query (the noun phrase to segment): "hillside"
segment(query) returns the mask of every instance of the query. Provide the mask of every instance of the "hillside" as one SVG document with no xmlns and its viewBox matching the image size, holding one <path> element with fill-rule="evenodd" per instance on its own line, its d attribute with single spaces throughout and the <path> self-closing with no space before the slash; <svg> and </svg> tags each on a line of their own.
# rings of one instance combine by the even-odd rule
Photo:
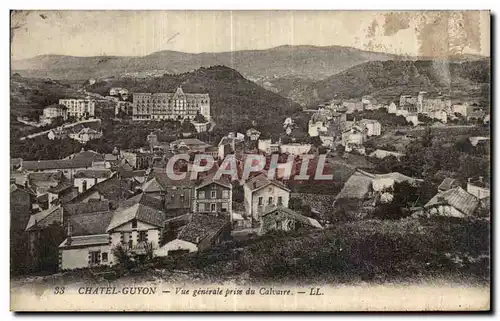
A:
<svg viewBox="0 0 500 321">
<path fill-rule="evenodd" d="M 69 97 L 81 97 L 83 93 L 79 93 L 77 89 L 78 85 L 62 81 L 58 81 L 46 80 L 38 78 L 27 78 L 14 74 L 10 80 L 10 110 L 12 116 L 32 116 L 39 115 L 41 109 L 53 103 L 57 103 L 60 98 Z"/>
<path fill-rule="evenodd" d="M 400 94 L 410 94 L 423 90 L 431 94 L 438 93 L 449 94 L 452 98 L 471 97 L 487 102 L 490 94 L 490 59 L 459 62 L 422 60 L 412 61 L 371 61 L 350 68 L 340 73 L 305 86 L 295 88 L 289 95 L 293 95 L 295 101 L 310 106 L 320 102 L 334 98 L 358 98 L 364 95 L 370 94 L 383 100 L 399 100 Z"/>
<path fill-rule="evenodd" d="M 176 88 L 182 85 L 184 93 L 208 93 L 210 97 L 212 115 L 219 127 L 232 127 L 234 132 L 241 125 L 249 126 L 255 120 L 259 125 L 274 128 L 277 122 L 281 122 L 288 116 L 300 110 L 300 106 L 290 100 L 269 91 L 244 78 L 241 74 L 230 68 L 223 66 L 215 66 L 207 68 L 201 68 L 192 72 L 180 74 L 167 74 L 160 77 L 143 79 L 131 78 L 120 78 L 101 81 L 87 88 L 88 91 L 104 94 L 112 87 L 123 87 L 128 89 L 132 92 L 175 92 Z"/>
<path fill-rule="evenodd" d="M 161 75 L 165 73 L 184 73 L 203 67 L 207 67 L 215 65 L 225 65 L 237 70 L 250 80 L 269 79 L 291 75 L 318 80 L 324 78 L 361 63 L 374 60 L 399 59 L 394 55 L 365 51 L 348 47 L 334 46 L 325 47 L 305 46 L 282 46 L 264 50 L 249 50 L 230 52 L 192 54 L 173 51 L 163 51 L 140 57 L 99 56 L 95 57 L 78 57 L 59 55 L 43 55 L 28 59 L 12 61 L 12 70 L 26 76 L 39 77 L 49 77 L 55 79 L 84 79 L 92 77 L 132 76 Z"/>
</svg>

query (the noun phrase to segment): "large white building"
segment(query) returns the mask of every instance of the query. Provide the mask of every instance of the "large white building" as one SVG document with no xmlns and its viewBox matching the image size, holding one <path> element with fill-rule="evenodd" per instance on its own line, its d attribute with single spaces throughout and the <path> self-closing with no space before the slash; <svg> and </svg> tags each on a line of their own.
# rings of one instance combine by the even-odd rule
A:
<svg viewBox="0 0 500 321">
<path fill-rule="evenodd" d="M 190 93 L 184 93 L 180 86 L 175 93 L 133 93 L 133 120 L 164 120 L 164 119 L 179 120 L 188 119 L 193 120 L 198 112 L 208 120 L 210 119 L 210 99 L 208 94 Z"/>
<path fill-rule="evenodd" d="M 68 115 L 74 117 L 78 118 L 87 116 L 91 117 L 95 116 L 95 107 L 96 103 L 95 100 L 87 99 L 59 99 L 59 104 L 68 107 Z"/>
</svg>

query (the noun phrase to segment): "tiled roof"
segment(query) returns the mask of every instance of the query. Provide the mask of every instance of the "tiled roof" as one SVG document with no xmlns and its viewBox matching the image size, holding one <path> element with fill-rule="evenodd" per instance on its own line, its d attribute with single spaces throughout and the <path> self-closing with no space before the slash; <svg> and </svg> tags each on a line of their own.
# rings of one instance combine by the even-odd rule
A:
<svg viewBox="0 0 500 321">
<path fill-rule="evenodd" d="M 75 173 L 74 178 L 108 178 L 110 177 L 112 173 L 110 170 L 106 169 L 97 170 L 95 169 L 88 169 L 86 170 L 80 170 Z"/>
<path fill-rule="evenodd" d="M 75 160 L 86 160 L 99 161 L 103 161 L 104 159 L 104 155 L 97 152 L 90 150 L 86 150 L 88 151 L 81 151 L 77 153 L 71 155 L 69 158 Z"/>
<path fill-rule="evenodd" d="M 228 180 L 228 179 L 222 176 L 221 177 L 220 179 L 215 180 L 214 175 L 208 175 L 210 176 L 206 176 L 197 184 L 196 189 L 203 187 L 210 184 L 215 183 L 227 188 L 231 188 L 232 185 L 231 184 Z"/>
<path fill-rule="evenodd" d="M 167 189 L 160 183 L 160 180 L 156 177 L 154 177 L 144 183 L 142 187 L 143 192 L 150 192 L 148 193 L 157 192 L 163 192 Z"/>
<path fill-rule="evenodd" d="M 37 227 L 42 228 L 50 225 L 53 221 L 62 222 L 62 210 L 61 206 L 56 206 L 48 209 L 44 211 L 31 215 L 25 230 L 29 231 Z"/>
<path fill-rule="evenodd" d="M 161 200 L 143 193 L 141 193 L 130 198 L 122 201 L 120 203 L 120 207 L 128 207 L 137 204 L 141 204 L 158 210 L 162 210 L 163 206 L 162 202 Z"/>
<path fill-rule="evenodd" d="M 69 217 L 68 221 L 71 226 L 72 235 L 76 236 L 91 235 L 98 234 L 102 234 L 106 233 L 106 229 L 111 221 L 114 212 L 109 211 L 101 212 L 83 213 Z"/>
<path fill-rule="evenodd" d="M 177 238 L 194 244 L 198 244 L 207 238 L 211 237 L 215 235 L 222 229 L 230 223 L 229 218 L 225 217 L 219 217 L 200 214 L 192 214 L 191 219 L 181 230 L 178 235 Z"/>
<path fill-rule="evenodd" d="M 122 203 L 118 209 L 113 213 L 113 217 L 106 230 L 109 231 L 128 222 L 133 219 L 159 227 L 163 227 L 165 220 L 165 213 L 156 208 L 150 207 L 149 205 L 154 205 L 150 202 L 152 198 L 142 194 L 134 198 Z"/>
<path fill-rule="evenodd" d="M 126 199 L 133 195 L 133 192 L 129 190 L 127 184 L 116 177 L 112 177 L 95 185 L 88 189 L 84 192 L 77 196 L 75 200 L 77 202 L 82 199 L 90 195 L 96 191 L 103 195 L 105 199 L 111 200 L 115 200 Z"/>
<path fill-rule="evenodd" d="M 109 210 L 109 201 L 97 201 L 93 202 L 82 203 L 68 204 L 64 204 L 63 207 L 65 215 L 71 216 L 78 215 L 83 213 L 104 212 Z"/>
<path fill-rule="evenodd" d="M 453 188 L 456 183 L 456 180 L 452 178 L 445 178 L 442 182 L 438 187 L 438 190 L 442 190 L 443 191 L 448 190 L 452 188 Z"/>
<path fill-rule="evenodd" d="M 108 244 L 109 242 L 109 235 L 107 234 L 100 234 L 96 235 L 74 236 L 71 239 L 71 244 L 67 246 L 68 239 L 64 240 L 59 247 L 61 248 L 65 247 L 82 246 L 101 245 Z"/>
<path fill-rule="evenodd" d="M 64 178 L 63 174 L 60 170 L 55 172 L 38 172 L 30 173 L 27 175 L 27 179 L 32 183 L 34 182 L 41 181 L 60 182 Z"/>
<path fill-rule="evenodd" d="M 263 214 L 262 213 L 262 217 L 278 212 L 285 215 L 289 216 L 303 224 L 305 224 L 313 227 L 322 229 L 323 227 L 319 223 L 318 221 L 314 219 L 300 214 L 288 208 L 282 207 L 276 207 L 271 209 Z"/>
<path fill-rule="evenodd" d="M 264 187 L 270 184 L 272 184 L 278 187 L 288 191 L 289 189 L 282 183 L 280 181 L 268 179 L 266 175 L 264 174 L 259 174 L 246 182 L 245 185 L 252 191 L 254 191 Z"/>
<path fill-rule="evenodd" d="M 337 196 L 337 199 L 350 199 L 354 198 L 358 199 L 362 199 L 368 194 L 370 190 L 372 185 L 372 181 L 375 176 L 366 172 L 357 170 L 353 173 L 345 183 L 341 191 Z"/>
<path fill-rule="evenodd" d="M 47 190 L 48 192 L 57 194 L 73 187 L 73 184 L 68 180 L 64 180 L 60 182 L 55 186 L 51 187 Z"/>
<path fill-rule="evenodd" d="M 84 168 L 91 167 L 92 163 L 92 160 L 86 159 L 72 159 L 70 160 L 51 160 L 29 161 L 23 161 L 22 168 L 26 170 L 42 170 L 61 169 Z"/>
<path fill-rule="evenodd" d="M 209 146 L 211 145 L 207 143 L 195 138 L 188 138 L 184 139 L 179 139 L 174 141 L 169 144 L 174 145 L 178 145 L 183 143 L 184 144 L 189 147 L 190 146 Z"/>
<path fill-rule="evenodd" d="M 473 195 L 469 193 L 460 187 L 456 187 L 443 192 L 440 192 L 433 197 L 424 207 L 426 208 L 433 207 L 439 205 L 447 205 L 451 206 L 461 212 L 466 216 L 471 216 L 474 212 L 479 204 L 479 200 Z"/>
</svg>

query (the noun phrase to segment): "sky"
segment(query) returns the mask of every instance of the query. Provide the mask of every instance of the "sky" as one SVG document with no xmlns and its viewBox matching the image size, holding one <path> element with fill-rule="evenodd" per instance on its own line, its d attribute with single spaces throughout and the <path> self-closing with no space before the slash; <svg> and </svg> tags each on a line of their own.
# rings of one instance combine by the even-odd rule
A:
<svg viewBox="0 0 500 321">
<path fill-rule="evenodd" d="M 141 56 L 165 49 L 192 53 L 255 49 L 265 49 L 283 45 L 349 46 L 361 49 L 407 55 L 419 55 L 442 56 L 457 52 L 490 56 L 489 11 L 449 12 L 417 12 L 347 11 L 16 11 L 11 14 L 11 57 L 15 60 L 46 54 L 56 54 L 78 56 L 116 55 L 121 56 Z"/>
</svg>

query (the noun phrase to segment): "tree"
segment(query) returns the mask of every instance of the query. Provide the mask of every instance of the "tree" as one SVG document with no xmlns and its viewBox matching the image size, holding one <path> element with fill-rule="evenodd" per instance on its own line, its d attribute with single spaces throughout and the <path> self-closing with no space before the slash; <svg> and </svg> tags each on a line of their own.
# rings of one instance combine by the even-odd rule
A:
<svg viewBox="0 0 500 321">
<path fill-rule="evenodd" d="M 194 116 L 194 121 L 200 123 L 204 123 L 208 121 L 206 119 L 198 110 L 197 113 L 195 117 Z"/>
</svg>

